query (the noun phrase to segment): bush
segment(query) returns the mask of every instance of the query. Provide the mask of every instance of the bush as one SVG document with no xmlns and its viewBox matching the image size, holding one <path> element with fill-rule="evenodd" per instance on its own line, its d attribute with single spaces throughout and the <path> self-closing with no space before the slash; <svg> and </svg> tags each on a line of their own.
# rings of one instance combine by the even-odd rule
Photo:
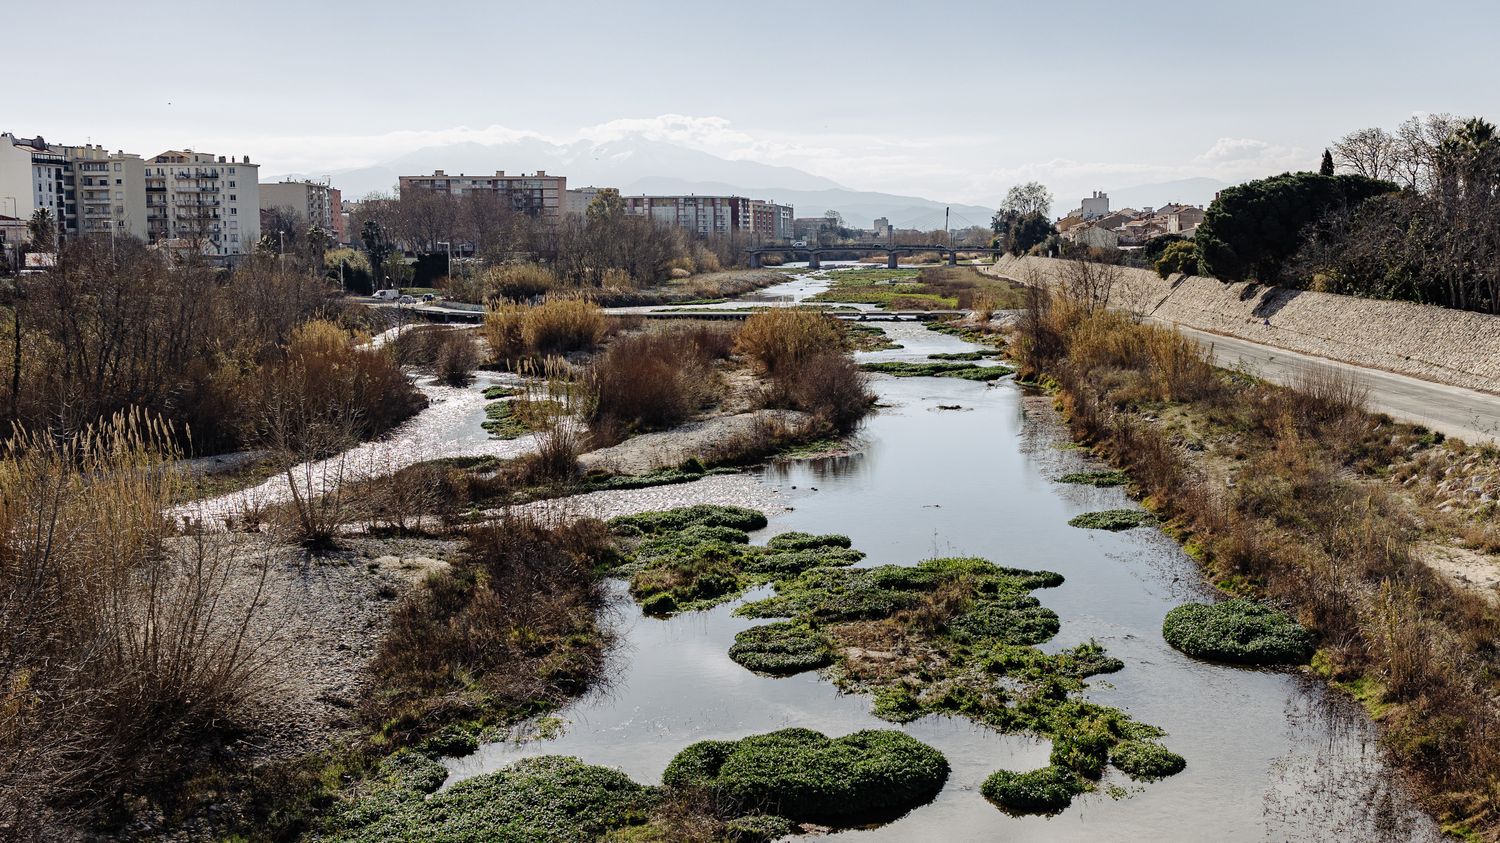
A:
<svg viewBox="0 0 1500 843">
<path fill-rule="evenodd" d="M 1198 273 L 1198 252 L 1194 241 L 1181 240 L 1168 244 L 1154 263 L 1154 267 L 1159 276 L 1165 279 L 1173 274 L 1182 274 L 1193 275 Z"/>
<path fill-rule="evenodd" d="M 765 372 L 773 375 L 785 373 L 816 355 L 843 351 L 844 333 L 837 321 L 817 311 L 791 308 L 774 308 L 752 314 L 744 323 L 736 340 L 735 351 L 751 359 Z"/>
<path fill-rule="evenodd" d="M 687 420 L 718 397 L 719 385 L 711 364 L 715 335 L 694 331 L 669 331 L 616 338 L 590 368 L 585 380 L 588 396 L 584 413 L 598 442 L 613 442 L 633 432 L 673 427 Z"/>
<path fill-rule="evenodd" d="M 549 298 L 541 304 L 535 306 L 501 303 L 493 305 L 485 313 L 484 334 L 494 355 L 500 361 L 513 362 L 529 357 L 535 358 L 593 350 L 605 336 L 607 325 L 599 306 L 585 299 L 575 297 Z"/>
<path fill-rule="evenodd" d="M 729 805 L 772 813 L 797 821 L 826 822 L 850 824 L 891 818 L 932 799 L 946 782 L 950 766 L 940 752 L 902 733 L 884 730 L 864 730 L 834 740 L 808 729 L 788 729 L 735 741 L 707 741 L 689 746 L 669 764 L 662 778 L 666 787 L 708 790 Z"/>
<path fill-rule="evenodd" d="M 826 666 L 832 662 L 832 653 L 827 639 L 804 625 L 793 622 L 785 622 L 753 627 L 736 634 L 734 643 L 729 650 L 730 658 L 750 670 L 769 674 L 789 675 Z"/>
<path fill-rule="evenodd" d="M 729 820 L 725 825 L 724 831 L 730 843 L 770 843 L 792 834 L 797 829 L 792 822 L 783 817 L 761 814 L 754 814 Z"/>
<path fill-rule="evenodd" d="M 853 430 L 869 411 L 876 398 L 869 390 L 867 378 L 857 365 L 843 353 L 828 352 L 807 358 L 796 368 L 777 376 L 780 389 L 786 392 L 789 405 L 812 414 L 822 423 L 836 432 L 843 433 Z"/>
<path fill-rule="evenodd" d="M 436 843 L 584 843 L 601 839 L 613 829 L 640 824 L 656 800 L 651 788 L 637 784 L 618 771 L 582 763 L 577 758 L 550 756 L 523 759 L 496 772 L 466 779 L 441 792 L 432 793 L 444 779 L 446 770 L 432 762 L 419 766 L 414 762 L 422 757 L 402 753 L 392 758 L 408 760 L 411 771 L 386 772 L 324 822 L 321 834 L 314 838 L 329 843 L 381 843 L 394 840 L 421 840 Z M 388 760 L 381 767 L 389 771 L 393 763 Z"/>
<path fill-rule="evenodd" d="M 1141 740 L 1128 740 L 1117 743 L 1110 751 L 1110 763 L 1133 778 L 1145 780 L 1152 780 L 1174 775 L 1186 767 L 1185 759 L 1157 743 Z"/>
<path fill-rule="evenodd" d="M 1080 776 L 1067 768 L 1050 766 L 1041 769 L 1019 773 L 1002 770 L 991 774 L 981 786 L 981 794 L 987 799 L 1009 813 L 1022 814 L 1056 814 L 1068 807 L 1074 796 L 1087 791 L 1089 786 Z"/>
<path fill-rule="evenodd" d="M 829 534 L 817 535 L 794 531 L 773 536 L 767 543 L 767 547 L 777 550 L 785 550 L 790 551 L 815 549 L 828 547 L 845 548 L 850 548 L 852 543 L 848 536 L 836 534 Z"/>
<path fill-rule="evenodd" d="M 1246 600 L 1228 600 L 1213 604 L 1188 604 L 1175 608 L 1168 613 L 1163 624 L 1163 635 L 1170 646 L 1194 658 L 1254 665 L 1306 663 L 1314 651 L 1314 640 L 1311 633 L 1286 614 L 1266 605 Z"/>
<path fill-rule="evenodd" d="M 479 362 L 479 354 L 475 346 L 475 339 L 466 331 L 451 331 L 446 333 L 439 345 L 434 365 L 436 377 L 442 382 L 452 386 L 465 386 L 472 380 L 473 372 Z"/>
<path fill-rule="evenodd" d="M 1121 531 L 1147 525 L 1153 522 L 1150 514 L 1142 510 L 1124 509 L 1118 509 L 1084 513 L 1069 520 L 1069 525 L 1082 528 Z"/>
</svg>

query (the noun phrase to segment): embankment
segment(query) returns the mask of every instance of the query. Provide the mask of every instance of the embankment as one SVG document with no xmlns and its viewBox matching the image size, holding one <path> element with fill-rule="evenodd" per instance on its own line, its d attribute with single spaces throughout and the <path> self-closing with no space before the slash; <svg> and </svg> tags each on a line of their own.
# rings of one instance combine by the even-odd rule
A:
<svg viewBox="0 0 1500 843">
<path fill-rule="evenodd" d="M 1150 270 L 1122 268 L 1123 277 L 1110 303 L 1156 320 L 1307 354 L 1466 388 L 1500 394 L 1500 317 L 1405 302 L 1368 299 L 1271 287 L 1254 283 L 1226 283 L 1210 278 L 1177 275 L 1164 280 Z M 1060 259 L 1006 257 L 988 271 L 1022 282 L 1039 281 L 1050 286 L 1061 284 L 1068 262 Z"/>
</svg>

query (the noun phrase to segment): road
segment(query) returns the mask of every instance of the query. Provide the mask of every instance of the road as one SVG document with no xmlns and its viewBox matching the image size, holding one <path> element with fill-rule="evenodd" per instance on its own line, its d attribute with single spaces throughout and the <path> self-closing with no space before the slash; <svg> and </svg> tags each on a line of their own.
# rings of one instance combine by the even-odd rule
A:
<svg viewBox="0 0 1500 843">
<path fill-rule="evenodd" d="M 1320 371 L 1341 371 L 1353 376 L 1369 390 L 1368 406 L 1371 411 L 1384 413 L 1472 443 L 1500 443 L 1500 396 L 1334 361 L 1176 325 L 1182 334 L 1212 348 L 1216 365 L 1226 368 L 1244 368 L 1255 376 L 1280 384 L 1292 384 L 1305 373 Z M 1174 326 L 1162 320 L 1151 320 L 1167 326 Z"/>
</svg>

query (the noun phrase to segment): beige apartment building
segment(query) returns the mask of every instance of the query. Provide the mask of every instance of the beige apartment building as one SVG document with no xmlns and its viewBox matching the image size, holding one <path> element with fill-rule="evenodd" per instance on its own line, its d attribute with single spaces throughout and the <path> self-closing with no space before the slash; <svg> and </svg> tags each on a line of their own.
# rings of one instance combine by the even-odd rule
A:
<svg viewBox="0 0 1500 843">
<path fill-rule="evenodd" d="M 566 177 L 547 174 L 540 170 L 533 174 L 508 174 L 504 171 L 496 171 L 493 176 L 448 175 L 442 170 L 437 170 L 430 176 L 399 176 L 399 189 L 402 196 L 408 196 L 415 191 L 432 191 L 458 197 L 473 193 L 490 192 L 498 195 L 505 206 L 550 225 L 557 225 L 565 211 L 567 190 Z"/>
<path fill-rule="evenodd" d="M 147 214 L 143 158 L 138 155 L 121 152 L 110 153 L 100 145 L 86 145 L 81 147 L 63 147 L 69 160 L 72 173 L 72 188 L 75 204 L 67 226 L 69 234 L 127 235 L 145 240 L 147 236 Z"/>
<path fill-rule="evenodd" d="M 335 220 L 342 213 L 336 191 L 329 185 L 321 182 L 284 180 L 280 182 L 259 184 L 259 209 L 285 208 L 291 210 L 301 221 L 316 225 L 332 233 L 343 226 Z"/>
<path fill-rule="evenodd" d="M 258 165 L 250 163 L 248 156 L 238 159 L 187 150 L 163 152 L 146 161 L 144 178 L 146 199 L 147 238 L 150 242 L 177 249 L 199 249 L 208 257 L 230 258 L 253 252 L 260 238 Z"/>
</svg>

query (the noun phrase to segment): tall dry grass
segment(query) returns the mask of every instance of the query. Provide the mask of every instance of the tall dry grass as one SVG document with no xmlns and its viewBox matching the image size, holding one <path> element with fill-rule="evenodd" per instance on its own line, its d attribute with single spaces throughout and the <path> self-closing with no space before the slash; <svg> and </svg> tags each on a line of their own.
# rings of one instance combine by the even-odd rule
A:
<svg viewBox="0 0 1500 843">
<path fill-rule="evenodd" d="M 179 474 L 171 469 L 173 433 L 164 425 L 141 416 L 119 416 L 67 439 L 19 432 L 0 458 L 0 651 L 0 837 L 31 839 L 98 821 L 120 805 L 169 793 L 203 753 L 254 721 L 251 703 L 259 694 L 268 652 L 252 621 L 265 605 L 264 574 L 246 573 L 250 564 L 218 535 L 180 536 L 161 510 L 174 500 Z"/>
<path fill-rule="evenodd" d="M 612 444 L 635 432 L 664 429 L 683 423 L 716 400 L 722 391 L 719 375 L 713 368 L 713 361 L 727 357 L 733 340 L 733 332 L 716 327 L 688 328 L 623 336 L 615 339 L 590 368 L 585 377 L 586 405 L 583 409 L 595 444 Z"/>
<path fill-rule="evenodd" d="M 835 320 L 817 311 L 791 308 L 774 308 L 753 314 L 745 320 L 735 344 L 735 352 L 747 357 L 765 372 L 773 375 L 787 371 L 812 356 L 843 348 L 844 332 Z"/>
<path fill-rule="evenodd" d="M 549 297 L 545 302 L 534 306 L 511 303 L 496 303 L 486 311 L 483 332 L 496 360 L 511 363 L 524 359 L 566 354 L 595 349 L 607 333 L 607 323 L 598 305 L 583 297 Z"/>
</svg>

